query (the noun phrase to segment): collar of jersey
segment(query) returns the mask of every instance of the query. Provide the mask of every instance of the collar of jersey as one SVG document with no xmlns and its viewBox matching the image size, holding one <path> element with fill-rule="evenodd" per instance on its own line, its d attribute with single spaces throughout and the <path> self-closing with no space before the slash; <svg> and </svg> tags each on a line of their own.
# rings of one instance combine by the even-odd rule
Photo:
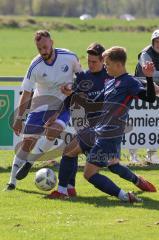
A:
<svg viewBox="0 0 159 240">
<path fill-rule="evenodd" d="M 57 52 L 55 48 L 54 52 L 55 50 L 55 57 L 52 62 L 51 64 L 50 62 L 50 64 L 45 61 L 44 61 L 46 65 L 51 66 L 53 66 L 57 58 Z"/>
<path fill-rule="evenodd" d="M 115 78 L 115 80 L 119 80 L 119 79 L 124 77 L 125 76 L 129 74 L 127 72 Z"/>
</svg>

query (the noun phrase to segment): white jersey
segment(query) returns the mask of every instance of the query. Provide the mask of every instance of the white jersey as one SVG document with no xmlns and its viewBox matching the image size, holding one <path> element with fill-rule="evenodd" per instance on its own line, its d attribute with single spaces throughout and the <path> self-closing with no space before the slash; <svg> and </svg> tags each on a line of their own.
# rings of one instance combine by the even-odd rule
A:
<svg viewBox="0 0 159 240">
<path fill-rule="evenodd" d="M 34 89 L 34 93 L 33 98 L 40 96 L 51 96 L 56 98 L 60 100 L 59 102 L 65 100 L 66 96 L 60 92 L 60 86 L 64 84 L 73 82 L 74 74 L 81 71 L 81 67 L 77 57 L 74 53 L 70 52 L 69 50 L 56 48 L 55 51 L 55 57 L 54 61 L 50 64 L 46 63 L 40 55 L 33 59 L 25 76 L 22 85 L 22 90 L 28 91 L 30 92 Z M 46 109 L 46 105 L 42 109 L 42 106 L 35 111 L 47 110 Z M 58 109 L 60 103 L 55 102 L 55 109 Z M 43 104 L 45 103 L 41 103 L 41 105 Z"/>
</svg>

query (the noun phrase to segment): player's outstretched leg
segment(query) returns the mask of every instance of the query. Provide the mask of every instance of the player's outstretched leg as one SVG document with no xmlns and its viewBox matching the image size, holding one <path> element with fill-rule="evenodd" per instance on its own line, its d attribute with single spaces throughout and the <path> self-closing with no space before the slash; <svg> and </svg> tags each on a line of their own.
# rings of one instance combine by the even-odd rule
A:
<svg viewBox="0 0 159 240">
<path fill-rule="evenodd" d="M 140 189 L 143 191 L 154 192 L 156 192 L 157 191 L 155 187 L 152 183 L 148 182 L 147 180 L 140 176 L 138 176 L 131 171 L 128 167 L 124 166 L 119 163 L 118 163 L 108 166 L 109 170 L 114 173 L 120 176 L 120 177 L 133 183 Z"/>
<path fill-rule="evenodd" d="M 120 199 L 121 201 L 126 202 L 134 203 L 135 202 L 142 202 L 142 200 L 136 196 L 135 195 L 134 193 L 130 192 L 126 192 L 120 188 L 112 181 L 107 177 L 98 173 L 97 173 L 88 179 L 89 182 L 95 186 L 95 187 L 103 192 L 112 196 L 114 196 Z"/>
<path fill-rule="evenodd" d="M 98 189 L 103 192 L 112 196 L 114 196 L 120 199 L 121 201 L 126 202 L 131 202 L 129 203 L 138 202 L 142 202 L 142 200 L 134 195 L 134 194 L 129 192 L 127 193 L 116 185 L 114 182 L 107 177 L 103 175 L 98 173 L 100 167 L 98 167 L 90 163 L 86 163 L 86 165 L 84 175 L 85 178 Z"/>
</svg>

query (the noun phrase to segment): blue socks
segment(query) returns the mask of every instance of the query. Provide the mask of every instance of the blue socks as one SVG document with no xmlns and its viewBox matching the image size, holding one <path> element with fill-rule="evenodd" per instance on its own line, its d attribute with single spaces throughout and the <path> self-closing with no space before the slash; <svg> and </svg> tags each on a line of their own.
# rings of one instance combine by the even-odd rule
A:
<svg viewBox="0 0 159 240">
<path fill-rule="evenodd" d="M 74 161 L 74 168 L 71 175 L 69 179 L 69 182 L 68 183 L 73 186 L 75 187 L 75 185 L 76 181 L 75 183 L 76 176 L 78 169 L 78 157 L 74 157 L 74 160 L 72 157 L 73 160 L 71 161 Z"/>
<path fill-rule="evenodd" d="M 112 165 L 108 167 L 110 171 L 118 175 L 122 178 L 129 181 L 134 183 L 135 184 L 137 183 L 138 179 L 138 178 L 130 169 L 125 166 L 121 165 L 118 163 L 113 165 Z"/>
<path fill-rule="evenodd" d="M 90 177 L 88 181 L 95 186 L 95 187 L 103 192 L 113 196 L 119 197 L 118 196 L 121 189 L 113 182 L 107 177 L 98 173 L 94 174 L 94 175 Z"/>
<path fill-rule="evenodd" d="M 59 185 L 63 187 L 67 187 L 68 184 L 70 184 L 74 186 L 75 184 L 75 178 L 77 170 L 77 163 L 78 159 L 77 157 L 73 157 L 63 156 L 60 163 L 59 174 Z"/>
</svg>

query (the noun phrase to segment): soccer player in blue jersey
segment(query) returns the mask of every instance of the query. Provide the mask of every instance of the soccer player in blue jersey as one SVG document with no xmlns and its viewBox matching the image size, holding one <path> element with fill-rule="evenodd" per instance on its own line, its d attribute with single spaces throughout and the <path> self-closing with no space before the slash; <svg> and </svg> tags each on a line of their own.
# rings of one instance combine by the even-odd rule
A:
<svg viewBox="0 0 159 240">
<path fill-rule="evenodd" d="M 143 100 L 151 102 L 155 102 L 155 91 L 152 76 L 154 69 L 153 63 L 147 63 L 143 68 L 144 73 L 147 78 L 147 90 L 145 90 L 140 82 L 139 82 L 133 77 L 127 73 L 125 66 L 126 61 L 127 57 L 125 48 L 119 47 L 112 47 L 104 52 L 103 56 L 105 60 L 107 70 L 109 74 L 114 76 L 114 79 L 110 81 L 105 92 L 105 99 L 103 107 L 104 112 L 107 112 L 107 119 L 104 124 L 99 122 L 99 123 L 96 127 L 97 139 L 95 144 L 91 150 L 86 165 L 84 173 L 85 178 L 98 189 L 104 192 L 117 197 L 121 194 L 122 195 L 121 189 L 116 186 L 105 176 L 99 173 L 100 167 L 106 166 L 113 172 L 118 174 L 122 177 L 136 184 L 140 184 L 140 181 L 144 182 L 142 178 L 137 179 L 136 175 L 124 168 L 119 164 L 121 147 L 122 136 L 124 129 L 123 124 L 126 120 L 131 103 L 134 97 L 138 97 Z M 148 182 L 147 181 L 147 185 L 150 191 L 156 191 L 155 187 Z M 129 192 L 128 196 L 130 201 L 134 201 Z M 90 108 L 91 112 L 93 110 Z M 122 131 L 118 131 L 122 129 Z M 142 183 L 141 188 L 142 190 Z"/>
<path fill-rule="evenodd" d="M 71 174 L 71 168 L 73 168 L 73 159 L 76 154 L 87 152 L 88 153 L 94 144 L 95 140 L 95 134 L 94 127 L 98 128 L 99 122 L 103 127 L 103 114 L 98 116 L 97 116 L 100 111 L 99 105 L 97 104 L 98 100 L 93 105 L 90 103 L 92 108 L 90 113 L 87 115 L 90 124 L 88 128 L 83 129 L 82 131 L 78 133 L 78 137 L 75 138 L 66 148 L 63 155 L 60 166 L 59 177 L 59 183 L 58 190 L 51 193 L 48 197 L 51 198 L 65 198 L 67 195 L 67 187 L 66 189 L 68 179 Z M 155 190 L 151 184 L 142 178 L 137 176 L 131 172 L 127 167 L 121 166 L 118 162 L 114 161 L 113 168 L 110 163 L 109 169 L 113 172 L 119 175 L 123 178 L 132 182 L 137 185 L 140 189 L 150 191 Z M 107 178 L 107 183 L 105 187 L 106 191 L 105 192 L 111 195 L 118 196 L 121 200 L 128 201 L 136 201 L 140 200 L 131 193 L 126 193 L 111 181 L 111 180 Z M 95 58 L 94 53 L 96 49 L 95 45 L 91 45 L 90 49 L 88 49 L 88 64 L 89 62 L 89 57 Z M 114 82 L 114 79 L 110 80 L 105 83 L 105 94 L 107 91 L 111 92 L 109 87 L 111 86 L 113 88 L 112 82 Z M 78 104 L 82 104 L 83 100 L 81 98 Z M 84 103 L 83 107 L 88 109 Z M 98 78 L 98 73 L 96 73 L 96 77 Z M 98 111 L 98 113 L 93 113 L 94 111 Z M 103 100 L 99 98 L 99 101 L 103 101 Z M 107 107 L 110 106 L 110 104 L 107 104 Z M 91 89 L 89 89 L 90 93 L 91 95 Z M 116 193 L 118 188 L 118 194 Z M 109 151 L 111 148 L 108 147 Z M 100 154 L 97 155 L 101 157 Z M 89 169 L 90 173 L 92 171 Z M 88 93 L 87 96 L 89 98 Z M 104 115 L 104 117 L 108 114 Z M 115 90 L 114 93 L 115 95 Z"/>
<path fill-rule="evenodd" d="M 33 158 L 39 156 L 34 156 L 31 152 L 37 141 L 44 132 L 44 125 L 47 121 L 60 107 L 66 96 L 62 94 L 60 88 L 71 82 L 73 84 L 74 74 L 81 71 L 81 67 L 76 55 L 68 50 L 64 49 L 54 48 L 54 43 L 49 32 L 45 30 L 41 30 L 36 32 L 34 40 L 39 53 L 32 61 L 22 83 L 22 90 L 23 90 L 13 127 L 15 134 L 19 136 L 23 131 L 23 118 L 29 102 L 31 101 L 31 108 L 29 115 L 28 114 L 24 128 L 24 136 L 20 146 L 16 152 L 13 162 L 12 167 L 10 180 L 6 190 L 13 190 L 16 186 L 16 178 L 19 180 L 23 178 L 31 167 L 32 165 Z M 64 129 L 69 120 L 69 111 L 63 111 L 58 117 L 52 126 L 54 129 L 54 138 L 56 138 Z M 47 148 L 51 147 L 54 143 L 46 139 L 45 144 Z M 33 89 L 34 91 L 33 98 L 31 99 Z M 44 145 L 42 151 L 43 151 L 45 146 Z"/>
<path fill-rule="evenodd" d="M 88 70 L 80 73 L 76 74 L 76 79 L 75 83 L 76 83 L 74 87 L 76 92 L 84 93 L 88 98 L 94 102 L 103 102 L 104 98 L 104 88 L 108 81 L 112 78 L 108 75 L 103 62 L 102 53 L 106 50 L 101 44 L 97 43 L 93 43 L 87 48 L 88 60 Z M 59 181 L 60 179 L 57 195 L 60 193 L 67 194 L 72 196 L 76 196 L 75 185 L 75 177 L 77 170 L 77 158 L 78 154 L 83 152 L 78 144 L 78 141 L 75 137 L 74 140 L 66 147 L 61 161 L 59 173 Z M 94 144 L 94 132 L 90 135 L 89 131 L 87 131 L 88 126 L 83 126 L 84 130 L 80 130 L 80 135 L 87 137 L 92 140 L 92 144 Z M 67 156 L 67 151 L 71 148 L 75 149 L 75 154 L 71 157 Z M 94 116 L 98 115 L 98 113 L 89 114 L 89 116 L 92 120 Z M 88 145 L 84 151 L 88 151 L 90 142 L 88 142 Z M 72 109 L 73 113 L 76 111 L 76 106 Z M 69 182 L 69 187 L 65 187 Z M 79 117 L 85 118 L 85 115 Z M 70 178 L 68 183 L 67 178 Z M 93 125 L 93 121 L 91 124 L 93 128 Z M 70 166 L 71 163 L 71 168 Z M 69 188 L 69 193 L 68 191 Z"/>
</svg>

